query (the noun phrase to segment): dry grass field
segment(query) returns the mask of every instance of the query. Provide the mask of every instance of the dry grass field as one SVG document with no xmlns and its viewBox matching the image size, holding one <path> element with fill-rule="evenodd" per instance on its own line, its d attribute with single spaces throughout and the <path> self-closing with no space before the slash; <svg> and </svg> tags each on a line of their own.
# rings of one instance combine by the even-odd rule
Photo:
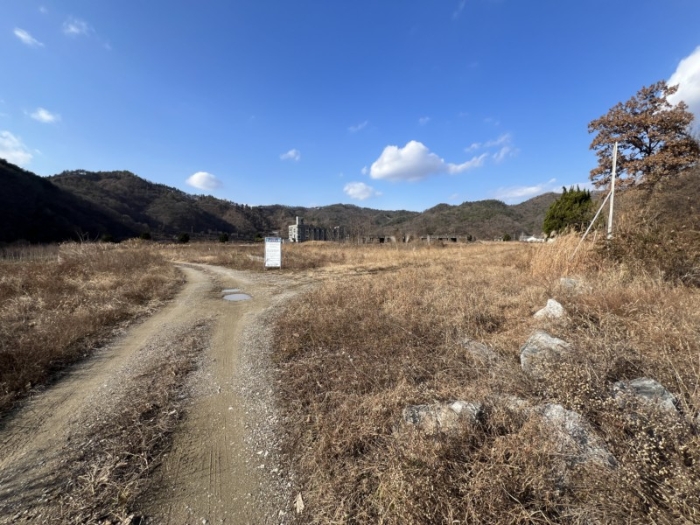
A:
<svg viewBox="0 0 700 525">
<path fill-rule="evenodd" d="M 314 273 L 324 282 L 283 314 L 277 329 L 277 358 L 280 368 L 280 400 L 286 412 L 287 451 L 298 472 L 297 487 L 306 506 L 299 521 L 316 523 L 700 523 L 700 442 L 696 418 L 700 404 L 700 295 L 698 291 L 603 259 L 594 244 L 587 244 L 570 260 L 579 238 L 568 237 L 540 247 L 513 243 L 440 246 L 290 246 L 288 252 L 304 252 L 307 260 L 332 262 Z M 534 406 L 553 402 L 582 415 L 616 460 L 613 466 L 590 462 L 568 462 L 551 429 L 541 419 L 512 407 L 514 396 Z M 402 422 L 405 407 L 458 401 L 482 403 L 482 414 L 455 432 L 427 432 Z M 621 408 L 612 398 L 612 383 L 643 377 L 655 378 L 677 397 L 678 414 L 664 414 L 652 407 Z M 519 349 L 538 327 L 570 343 L 575 351 L 538 379 L 520 369 Z M 532 317 L 551 297 L 561 302 L 569 315 L 565 321 L 541 321 Z M 466 340 L 482 342 L 497 355 L 488 363 L 467 351 Z M 574 290 L 561 285 L 562 276 L 575 276 L 581 284 Z"/>
<path fill-rule="evenodd" d="M 69 243 L 58 246 L 44 246 L 4 249 L 0 261 L 0 413 L 11 407 L 16 399 L 34 388 L 43 385 L 65 366 L 85 356 L 101 341 L 105 340 L 119 323 L 150 312 L 174 293 L 180 280 L 174 267 L 148 244 L 133 242 L 120 245 L 83 243 Z"/>
<path fill-rule="evenodd" d="M 668 273 L 612 253 L 589 241 L 572 257 L 579 238 L 571 236 L 537 247 L 521 243 L 370 245 L 311 243 L 283 246 L 283 274 L 313 276 L 319 285 L 281 313 L 275 331 L 280 405 L 284 413 L 285 453 L 306 508 L 295 519 L 302 523 L 700 523 L 700 420 L 700 292 Z M 134 242 L 120 245 L 88 244 L 6 253 L 0 265 L 0 408 L 6 410 L 23 393 L 49 379 L 61 366 L 80 358 L 122 321 L 145 312 L 171 295 L 179 280 L 171 261 L 199 262 L 263 272 L 263 245 L 198 244 L 168 245 Z M 536 412 L 519 410 L 521 404 L 534 407 L 555 403 L 581 415 L 615 462 L 576 461 L 561 445 L 553 431 Z M 409 406 L 459 402 L 481 403 L 479 416 L 450 431 L 428 431 L 406 423 L 403 412 Z M 528 375 L 520 368 L 519 348 L 537 328 L 570 343 L 573 349 L 541 376 Z M 620 407 L 613 397 L 613 383 L 643 377 L 656 379 L 676 397 L 678 410 L 668 414 L 646 405 Z M 532 317 L 552 297 L 568 311 L 565 320 L 543 320 Z M 477 341 L 494 353 L 486 360 L 468 349 Z M 561 277 L 575 277 L 576 287 L 563 286 Z"/>
</svg>

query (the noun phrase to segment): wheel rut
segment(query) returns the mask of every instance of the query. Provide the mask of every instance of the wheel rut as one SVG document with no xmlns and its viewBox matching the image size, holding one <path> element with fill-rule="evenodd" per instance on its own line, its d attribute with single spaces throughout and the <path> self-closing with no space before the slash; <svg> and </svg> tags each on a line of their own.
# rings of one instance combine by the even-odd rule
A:
<svg viewBox="0 0 700 525">
<path fill-rule="evenodd" d="M 209 523 L 239 524 L 285 522 L 290 500 L 284 489 L 287 485 L 276 447 L 275 426 L 278 420 L 274 406 L 272 367 L 269 358 L 271 335 L 270 324 L 279 308 L 299 292 L 309 287 L 309 282 L 273 273 L 255 274 L 206 265 L 180 264 L 188 281 L 173 302 L 77 366 L 51 387 L 29 400 L 24 407 L 0 423 L 0 516 L 15 516 L 24 509 L 25 522 L 42 523 L 42 507 L 50 504 L 54 491 L 66 483 L 57 467 L 63 451 L 71 446 L 70 439 L 101 404 L 107 405 L 115 389 L 123 388 L 138 371 L 136 364 L 147 348 L 175 343 L 170 336 L 180 327 L 205 319 L 210 330 L 209 345 L 201 357 L 201 366 L 188 377 L 186 390 L 189 396 L 184 416 L 172 437 L 172 444 L 161 466 L 154 473 L 152 487 L 138 502 L 136 512 L 144 517 L 146 523 L 168 524 Z M 223 301 L 220 291 L 225 288 L 238 288 L 251 296 L 252 300 L 236 302 Z M 12 523 L 12 519 L 0 518 L 0 523 Z"/>
</svg>

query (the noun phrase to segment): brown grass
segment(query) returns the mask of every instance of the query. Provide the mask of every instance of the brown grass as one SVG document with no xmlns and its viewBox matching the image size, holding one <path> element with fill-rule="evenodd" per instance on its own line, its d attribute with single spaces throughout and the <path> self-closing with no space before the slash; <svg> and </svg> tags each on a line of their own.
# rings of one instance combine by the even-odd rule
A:
<svg viewBox="0 0 700 525">
<path fill-rule="evenodd" d="M 179 282 L 176 271 L 164 258 L 146 244 L 133 242 L 119 245 L 99 244 L 64 244 L 56 248 L 36 247 L 15 251 L 0 262 L 0 413 L 11 407 L 16 399 L 36 387 L 44 384 L 67 365 L 85 356 L 120 323 L 151 311 L 159 303 L 172 296 Z"/>
<path fill-rule="evenodd" d="M 565 237 L 552 244 L 534 246 L 512 243 L 457 245 L 398 245 L 364 246 L 311 243 L 284 246 L 283 272 L 307 272 L 323 282 L 282 314 L 275 332 L 281 403 L 284 410 L 285 444 L 306 509 L 298 521 L 310 523 L 700 523 L 700 440 L 696 418 L 700 405 L 700 292 L 658 272 L 617 259 L 587 241 L 573 257 L 577 239 Z M 59 367 L 83 355 L 108 327 L 139 313 L 170 293 L 175 279 L 166 259 L 217 264 L 262 272 L 263 245 L 190 244 L 159 247 L 146 243 L 121 245 L 68 245 L 18 262 L 0 261 L 0 379 L 5 407 L 32 383 L 45 380 Z M 71 458 L 77 482 L 67 493 L 60 520 L 78 522 L 125 518 L 165 445 L 178 411 L 176 394 L 199 346 L 183 342 L 183 355 L 165 360 L 177 369 L 161 375 L 157 363 L 134 388 L 134 398 L 120 404 L 109 421 L 84 435 L 83 455 Z M 559 403 L 582 414 L 618 461 L 615 469 L 589 463 L 570 465 L 560 445 L 540 419 L 514 409 L 504 395 L 516 396 L 532 404 Z M 405 406 L 456 400 L 482 402 L 484 414 L 455 433 L 427 433 L 401 423 Z M 665 415 L 640 405 L 634 418 L 611 399 L 611 386 L 615 381 L 650 376 L 665 385 L 678 399 L 679 414 Z M 528 376 L 519 368 L 519 349 L 532 331 L 544 326 L 551 334 L 571 342 L 576 351 L 539 380 Z M 567 323 L 534 321 L 532 314 L 550 298 L 558 299 L 570 314 Z M 471 355 L 462 343 L 467 339 L 484 342 L 499 356 L 491 366 Z M 562 286 L 558 278 L 572 275 L 582 283 L 575 291 Z"/>
<path fill-rule="evenodd" d="M 307 506 L 299 521 L 315 523 L 694 523 L 700 521 L 700 441 L 693 420 L 700 407 L 700 296 L 696 290 L 635 274 L 622 265 L 605 264 L 592 244 L 584 244 L 574 259 L 569 258 L 578 240 L 564 238 L 555 243 L 536 247 L 512 243 L 442 247 L 354 247 L 319 272 L 326 281 L 284 313 L 277 328 L 277 357 L 280 367 L 280 400 L 286 412 L 287 449 L 298 473 L 298 487 Z M 584 463 L 563 472 L 561 450 L 542 421 L 511 409 L 502 394 L 514 395 L 535 404 L 559 403 L 584 415 L 618 461 L 614 469 Z M 577 351 L 543 379 L 530 378 L 519 369 L 519 348 L 534 329 L 543 325 L 531 317 L 550 297 L 559 300 L 569 312 L 569 323 L 544 323 L 549 332 L 571 342 Z M 455 434 L 427 434 L 400 422 L 405 406 L 458 400 L 483 402 L 484 417 Z M 669 417 L 639 406 L 639 415 L 631 418 L 610 399 L 613 381 L 652 376 L 679 398 L 680 415 Z M 461 343 L 468 338 L 484 342 L 498 354 L 500 365 L 489 367 L 469 354 Z M 560 286 L 559 277 L 573 274 L 584 282 L 576 292 Z M 340 247 L 306 247 L 319 260 Z"/>
<path fill-rule="evenodd" d="M 650 279 L 660 279 L 700 287 L 700 166 L 659 182 L 654 187 L 644 186 L 628 189 L 617 196 L 617 218 L 615 222 L 615 236 L 613 242 L 602 245 L 601 250 L 606 257 L 623 265 L 631 272 L 637 274 L 645 273 Z"/>
</svg>

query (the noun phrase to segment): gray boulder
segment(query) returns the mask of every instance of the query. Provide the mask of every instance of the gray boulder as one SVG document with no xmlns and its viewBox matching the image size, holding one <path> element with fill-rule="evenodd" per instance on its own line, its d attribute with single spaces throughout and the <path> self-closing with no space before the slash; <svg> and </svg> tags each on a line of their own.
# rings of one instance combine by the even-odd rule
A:
<svg viewBox="0 0 700 525">
<path fill-rule="evenodd" d="M 539 415 L 547 427 L 551 428 L 553 436 L 566 463 L 570 466 L 591 461 L 605 466 L 612 467 L 616 466 L 616 460 L 607 449 L 603 441 L 596 435 L 588 422 L 577 412 L 567 410 L 560 404 L 546 404 L 534 408 L 533 412 Z"/>
<path fill-rule="evenodd" d="M 529 418 L 536 418 L 542 425 L 547 436 L 552 437 L 556 448 L 552 453 L 562 461 L 558 465 L 559 475 L 562 483 L 566 484 L 568 477 L 569 470 L 579 464 L 591 462 L 606 468 L 613 468 L 617 466 L 617 462 L 615 458 L 607 449 L 603 439 L 598 436 L 590 424 L 579 413 L 565 409 L 562 405 L 556 404 L 532 405 L 530 401 L 511 395 L 501 395 L 495 396 L 499 403 L 508 409 L 521 414 Z"/>
<path fill-rule="evenodd" d="M 430 434 L 434 434 L 440 432 L 448 433 L 457 431 L 461 428 L 468 422 L 475 422 L 478 418 L 482 410 L 482 405 L 479 403 L 473 403 L 462 401 L 456 401 L 449 404 L 444 404 L 440 403 L 428 405 L 415 405 L 406 407 L 403 411 L 403 419 L 407 424 L 415 426 Z"/>
<path fill-rule="evenodd" d="M 571 352 L 571 345 L 567 342 L 549 335 L 546 331 L 536 330 L 530 337 L 521 348 L 520 355 L 521 366 L 524 371 L 532 376 L 539 377 L 543 375 L 543 368 L 545 364 L 558 360 L 565 354 Z"/>
<path fill-rule="evenodd" d="M 545 307 L 535 313 L 534 317 L 538 319 L 561 319 L 566 317 L 566 311 L 560 303 L 553 299 L 549 299 Z"/>
<path fill-rule="evenodd" d="M 613 396 L 621 407 L 625 407 L 631 399 L 646 405 L 657 407 L 667 412 L 673 412 L 677 410 L 676 405 L 676 398 L 662 385 L 656 381 L 650 378 L 640 378 L 629 381 L 619 381 L 613 385 Z"/>
</svg>

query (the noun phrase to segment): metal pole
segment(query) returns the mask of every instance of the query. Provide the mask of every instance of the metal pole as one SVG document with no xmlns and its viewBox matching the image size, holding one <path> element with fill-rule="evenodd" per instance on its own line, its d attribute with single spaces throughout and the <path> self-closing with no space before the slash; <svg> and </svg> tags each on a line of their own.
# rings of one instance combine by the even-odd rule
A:
<svg viewBox="0 0 700 525">
<path fill-rule="evenodd" d="M 608 193 L 596 214 L 595 215 L 589 226 L 582 237 L 575 250 L 569 258 L 569 260 L 573 259 L 578 250 L 580 246 L 583 242 L 593 226 L 600 213 L 604 207 L 608 199 L 611 195 L 611 193 Z"/>
<path fill-rule="evenodd" d="M 613 154 L 611 188 L 611 192 L 610 207 L 608 220 L 607 237 L 608 240 L 612 239 L 613 218 L 614 204 L 615 185 L 616 173 L 617 153 L 618 149 L 618 142 L 615 142 L 614 147 Z"/>
</svg>

